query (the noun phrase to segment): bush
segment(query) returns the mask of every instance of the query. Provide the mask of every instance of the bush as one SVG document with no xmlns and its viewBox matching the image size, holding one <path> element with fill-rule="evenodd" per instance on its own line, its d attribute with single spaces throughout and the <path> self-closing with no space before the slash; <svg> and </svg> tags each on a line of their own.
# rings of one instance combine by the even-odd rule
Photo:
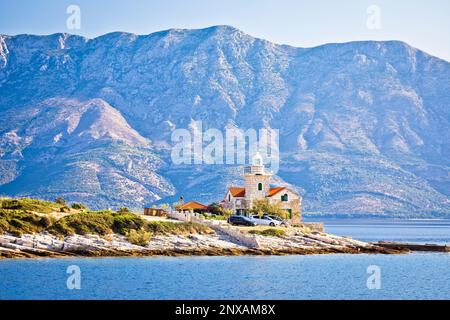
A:
<svg viewBox="0 0 450 320">
<path fill-rule="evenodd" d="M 249 231 L 249 233 L 258 235 L 276 237 L 282 237 L 286 235 L 285 231 L 280 229 L 271 228 L 260 231 L 261 230 L 253 230 Z"/>
<path fill-rule="evenodd" d="M 258 215 L 261 216 L 264 214 L 274 215 L 279 217 L 283 219 L 287 219 L 288 217 L 288 212 L 281 207 L 280 205 L 276 204 L 268 203 L 270 202 L 266 199 L 261 199 L 263 200 L 258 200 L 254 201 L 253 206 L 254 207 L 250 210 L 252 214 Z"/>
<path fill-rule="evenodd" d="M 134 214 L 126 214 L 114 213 L 110 211 L 98 211 L 94 212 L 83 212 L 70 215 L 64 217 L 59 220 L 52 226 L 51 231 L 56 234 L 68 235 L 73 234 L 78 234 L 82 235 L 89 234 L 106 235 L 112 233 L 117 233 L 125 235 L 131 230 L 139 230 L 144 227 L 145 223 L 142 218 Z"/>
<path fill-rule="evenodd" d="M 48 217 L 44 217 L 44 218 L 33 213 L 24 212 L 19 210 L 10 210 L 0 209 L 0 233 L 4 233 L 7 232 L 15 235 L 36 233 L 42 231 L 46 228 L 43 224 L 43 219 Z"/>
<path fill-rule="evenodd" d="M 114 221 L 113 215 L 103 212 L 84 212 L 66 216 L 57 221 L 51 228 L 50 232 L 57 234 L 67 235 L 76 234 L 84 235 L 89 234 L 106 235 L 112 232 L 112 228 Z"/>
<path fill-rule="evenodd" d="M 216 203 L 213 203 L 208 206 L 208 212 L 216 216 L 223 216 L 228 217 L 232 214 L 232 210 L 227 209 L 223 208 L 220 204 Z"/>
<path fill-rule="evenodd" d="M 114 221 L 112 227 L 113 231 L 120 234 L 125 235 L 131 230 L 137 230 L 141 229 L 144 225 L 144 220 L 140 217 L 137 215 L 129 213 L 128 214 L 116 213 L 117 214 L 113 214 Z"/>
<path fill-rule="evenodd" d="M 209 214 L 203 213 L 202 215 L 205 219 L 210 220 L 210 219 L 217 220 L 227 220 L 227 216 L 223 215 Z"/>
<path fill-rule="evenodd" d="M 67 213 L 71 212 L 70 211 L 70 208 L 66 206 L 64 206 L 60 208 L 60 212 Z"/>
<path fill-rule="evenodd" d="M 76 210 L 84 210 L 88 209 L 87 206 L 83 205 L 85 204 L 79 203 L 73 203 L 71 207 Z"/>
<path fill-rule="evenodd" d="M 52 224 L 52 222 L 50 218 L 48 217 L 42 217 L 39 222 L 39 225 L 44 228 L 47 228 L 51 226 Z"/>
<path fill-rule="evenodd" d="M 130 210 L 126 207 L 122 207 L 116 212 L 121 213 L 130 213 Z"/>
<path fill-rule="evenodd" d="M 144 230 L 130 230 L 127 234 L 127 239 L 130 243 L 144 247 L 148 245 L 150 240 L 151 240 L 151 233 Z"/>
<path fill-rule="evenodd" d="M 5 220 L 0 218 L 0 234 L 5 234 L 3 233 L 8 232 L 9 228 L 9 223 Z"/>
<path fill-rule="evenodd" d="M 56 203 L 63 206 L 67 206 L 67 204 L 66 200 L 61 197 L 59 197 L 55 199 L 55 203 Z"/>
</svg>

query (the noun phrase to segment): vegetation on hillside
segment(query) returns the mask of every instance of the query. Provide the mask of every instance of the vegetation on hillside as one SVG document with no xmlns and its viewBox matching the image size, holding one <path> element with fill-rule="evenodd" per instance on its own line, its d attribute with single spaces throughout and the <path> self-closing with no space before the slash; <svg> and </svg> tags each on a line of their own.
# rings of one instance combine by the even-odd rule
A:
<svg viewBox="0 0 450 320">
<path fill-rule="evenodd" d="M 45 230 L 52 225 L 52 221 L 49 217 L 45 216 L 40 216 L 36 214 L 20 210 L 14 210 L 0 209 L 0 235 L 7 232 L 17 236 L 21 234 L 30 233 L 36 233 L 41 232 Z"/>
<path fill-rule="evenodd" d="M 2 198 L 0 201 L 0 234 L 9 233 L 16 235 L 42 232 L 47 231 L 54 235 L 61 236 L 66 236 L 76 234 L 83 235 L 92 234 L 104 236 L 112 234 L 118 234 L 126 236 L 128 240 L 132 243 L 140 245 L 147 245 L 153 235 L 168 235 L 175 234 L 179 235 L 200 234 L 206 234 L 214 232 L 209 228 L 201 224 L 188 222 L 181 223 L 164 221 L 148 221 L 133 213 L 123 208 L 117 212 L 109 211 L 90 211 L 78 212 L 66 215 L 57 220 L 48 215 L 41 215 L 44 213 L 59 212 L 62 208 L 67 208 L 63 204 L 31 199 L 12 199 Z"/>
<path fill-rule="evenodd" d="M 65 204 L 60 204 L 53 202 L 46 201 L 42 200 L 25 198 L 18 199 L 8 198 L 0 198 L 0 209 L 13 210 L 17 210 L 35 212 L 43 213 L 60 212 L 61 208 L 65 207 Z"/>
</svg>

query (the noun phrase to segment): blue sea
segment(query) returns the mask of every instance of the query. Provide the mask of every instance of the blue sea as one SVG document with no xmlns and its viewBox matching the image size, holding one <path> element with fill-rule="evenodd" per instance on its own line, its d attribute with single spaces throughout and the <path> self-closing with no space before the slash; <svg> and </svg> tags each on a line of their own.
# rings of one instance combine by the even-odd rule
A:
<svg viewBox="0 0 450 320">
<path fill-rule="evenodd" d="M 49 259 L 29 260 L 0 260 L 0 299 L 251 299 L 450 299 L 450 253 L 414 253 L 402 255 L 336 255 L 283 256 L 197 257 L 102 258 Z M 368 241 L 384 240 L 429 243 L 450 243 L 450 221 L 423 221 L 325 220 L 326 231 Z M 68 277 L 67 270 L 72 265 L 80 270 L 79 289 L 69 289 L 67 283 Z M 377 271 L 376 286 L 373 286 L 374 267 Z"/>
</svg>

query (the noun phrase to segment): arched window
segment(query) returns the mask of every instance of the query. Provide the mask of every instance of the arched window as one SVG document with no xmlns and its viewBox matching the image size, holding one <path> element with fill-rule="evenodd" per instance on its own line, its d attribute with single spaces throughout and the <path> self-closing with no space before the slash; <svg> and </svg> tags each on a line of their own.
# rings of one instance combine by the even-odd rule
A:
<svg viewBox="0 0 450 320">
<path fill-rule="evenodd" d="M 228 201 L 231 202 L 231 194 L 229 194 L 228 197 Z"/>
<path fill-rule="evenodd" d="M 284 202 L 288 202 L 289 201 L 288 198 L 288 194 L 284 194 L 283 196 L 282 194 L 281 200 Z"/>
<path fill-rule="evenodd" d="M 262 183 L 258 183 L 258 191 L 262 191 L 263 189 L 263 184 Z"/>
</svg>

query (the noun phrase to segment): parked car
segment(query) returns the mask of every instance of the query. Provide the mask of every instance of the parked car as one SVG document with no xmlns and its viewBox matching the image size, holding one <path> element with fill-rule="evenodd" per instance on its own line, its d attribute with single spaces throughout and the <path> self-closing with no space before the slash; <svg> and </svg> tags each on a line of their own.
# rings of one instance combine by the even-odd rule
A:
<svg viewBox="0 0 450 320">
<path fill-rule="evenodd" d="M 258 225 L 277 226 L 282 224 L 282 221 L 276 220 L 278 219 L 271 218 L 271 216 L 265 214 L 261 217 L 258 215 L 253 215 L 251 218 L 252 221 L 257 225 Z"/>
<path fill-rule="evenodd" d="M 273 219 L 281 222 L 281 225 L 285 226 L 289 226 L 289 222 L 288 221 L 281 218 L 277 216 L 273 215 L 269 215 L 269 217 Z"/>
<path fill-rule="evenodd" d="M 228 218 L 227 222 L 232 225 L 252 226 L 254 226 L 256 225 L 254 221 L 251 220 L 253 219 L 248 218 L 248 217 L 236 215 L 233 215 Z"/>
</svg>

